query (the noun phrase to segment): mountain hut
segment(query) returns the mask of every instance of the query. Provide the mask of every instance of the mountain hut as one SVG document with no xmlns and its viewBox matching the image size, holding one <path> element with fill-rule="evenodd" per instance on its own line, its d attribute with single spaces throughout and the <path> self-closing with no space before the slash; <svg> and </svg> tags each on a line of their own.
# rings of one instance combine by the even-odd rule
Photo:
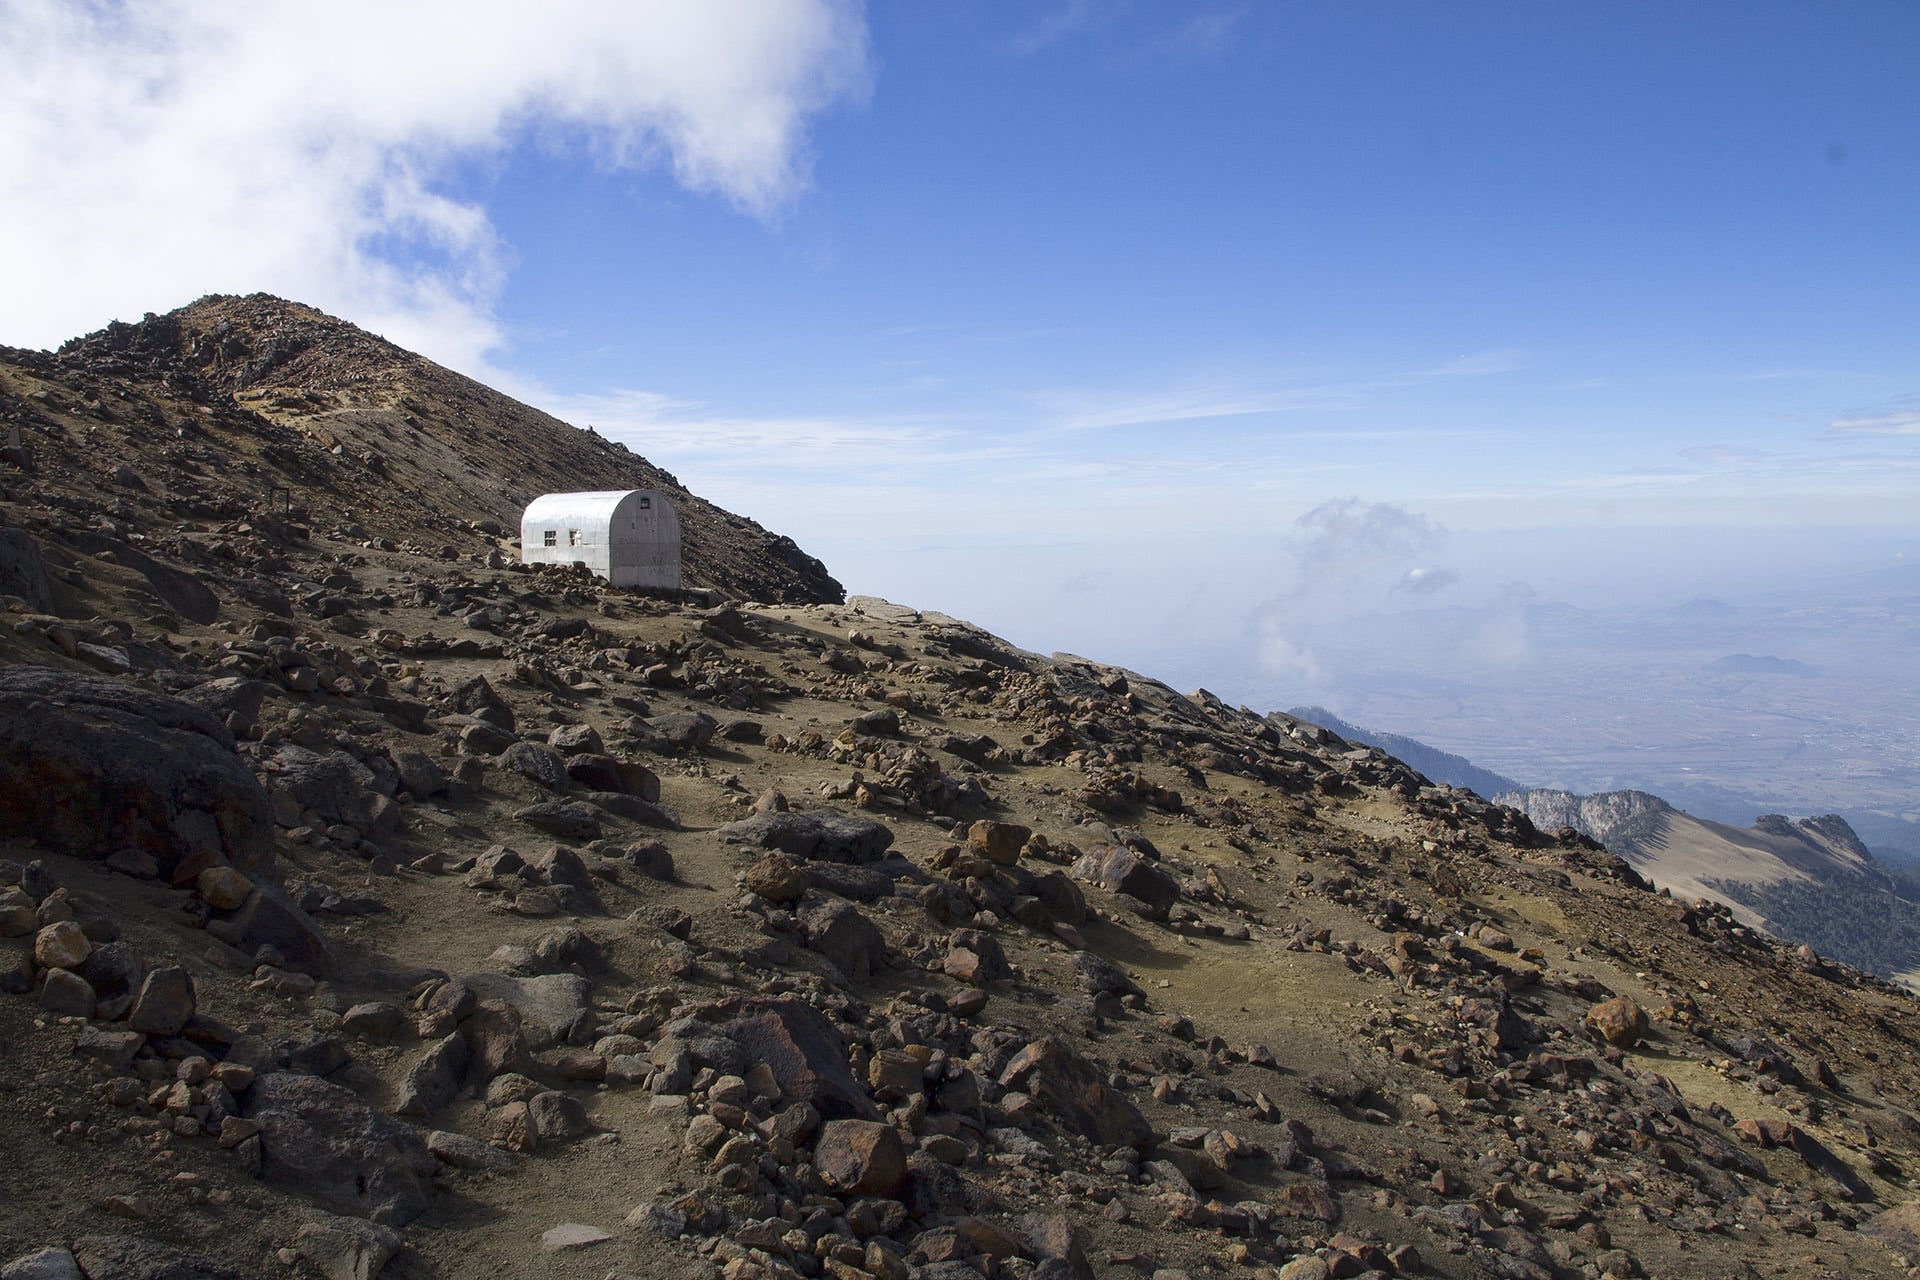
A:
<svg viewBox="0 0 1920 1280">
<path fill-rule="evenodd" d="M 524 563 L 569 565 L 579 562 L 617 587 L 679 588 L 681 580 L 681 537 L 677 512 L 662 494 L 649 490 L 548 493 L 533 500 L 523 512 L 521 532 L 522 558 Z"/>
</svg>

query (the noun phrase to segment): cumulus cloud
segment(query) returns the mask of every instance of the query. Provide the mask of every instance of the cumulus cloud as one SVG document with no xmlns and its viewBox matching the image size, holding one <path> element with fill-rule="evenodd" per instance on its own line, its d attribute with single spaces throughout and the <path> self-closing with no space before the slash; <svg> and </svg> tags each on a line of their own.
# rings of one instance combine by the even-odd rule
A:
<svg viewBox="0 0 1920 1280">
<path fill-rule="evenodd" d="M 853 0 L 751 0 L 723 6 L 679 0 L 554 0 L 537 8 L 498 0 L 331 0 L 327 5 L 205 4 L 187 0 L 0 0 L 0 234 L 9 246 L 9 280 L 0 294 L 0 342 L 46 346 L 105 322 L 179 304 L 208 291 L 270 290 L 318 305 L 472 372 L 500 337 L 490 309 L 513 258 L 483 206 L 452 193 L 456 165 L 495 164 L 522 144 L 586 148 L 605 167 L 661 168 L 680 184 L 762 217 L 776 213 L 806 182 L 805 124 L 815 114 L 866 89 L 865 25 Z"/>
<path fill-rule="evenodd" d="M 1442 530 L 1425 516 L 1392 503 L 1366 503 L 1355 497 L 1327 500 L 1301 516 L 1296 524 L 1306 533 L 1299 547 L 1301 576 L 1310 581 L 1334 572 L 1350 575 L 1357 570 L 1372 569 L 1417 555 L 1434 544 Z"/>
<path fill-rule="evenodd" d="M 1255 645 L 1267 672 L 1309 687 L 1328 677 L 1337 663 L 1321 653 L 1347 649 L 1344 637 L 1357 618 L 1390 605 L 1403 594 L 1430 595 L 1451 586 L 1459 575 L 1430 561 L 1446 531 L 1424 515 L 1399 505 L 1349 497 L 1324 501 L 1298 518 L 1290 553 L 1290 572 L 1282 569 L 1282 590 L 1254 614 Z"/>
</svg>

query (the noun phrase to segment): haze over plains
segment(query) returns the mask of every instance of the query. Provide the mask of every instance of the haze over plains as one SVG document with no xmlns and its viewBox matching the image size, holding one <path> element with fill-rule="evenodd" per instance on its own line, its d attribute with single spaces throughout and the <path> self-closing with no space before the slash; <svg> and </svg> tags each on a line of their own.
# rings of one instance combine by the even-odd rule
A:
<svg viewBox="0 0 1920 1280">
<path fill-rule="evenodd" d="M 0 0 L 0 237 L 7 259 L 0 342 L 37 347 L 210 292 L 271 291 L 322 307 L 635 448 L 704 494 L 794 537 L 853 589 L 966 616 L 1032 649 L 1079 651 L 1264 708 L 1313 701 L 1538 783 L 1660 786 L 1705 766 L 1757 798 L 1786 774 L 1805 808 L 1887 807 L 1920 756 L 1911 663 L 1920 536 L 1919 147 L 1912 68 L 1920 11 L 1900 1 L 1812 6 L 1039 5 L 872 6 L 804 0 L 711 4 L 331 5 L 319 10 Z M 1806 665 L 1807 677 L 1701 672 L 1739 652 Z"/>
</svg>

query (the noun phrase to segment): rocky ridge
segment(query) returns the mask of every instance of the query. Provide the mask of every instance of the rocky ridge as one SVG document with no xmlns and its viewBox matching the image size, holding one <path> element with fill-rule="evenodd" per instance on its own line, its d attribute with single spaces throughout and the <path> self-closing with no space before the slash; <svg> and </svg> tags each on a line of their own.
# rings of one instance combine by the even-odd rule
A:
<svg viewBox="0 0 1920 1280">
<path fill-rule="evenodd" d="M 1024 653 L 959 620 L 879 602 L 799 603 L 617 591 L 569 571 L 520 569 L 479 539 L 436 546 L 401 527 L 399 506 L 332 522 L 249 514 L 166 527 L 147 500 L 80 489 L 87 461 L 41 439 L 4 474 L 0 659 L 0 1120 L 10 1171 L 0 1215 L 0 1276 L 723 1276 L 728 1280 L 1025 1280 L 1029 1277 L 1538 1277 L 1903 1275 L 1918 1252 L 1911 1176 L 1920 1158 L 1914 1000 L 1880 981 L 1757 934 L 1721 907 L 1661 895 L 1592 841 L 1423 778 L 1381 751 L 1082 659 Z M 19 389 L 69 374 L 15 361 L 0 374 L 73 435 L 98 401 L 108 431 L 153 384 L 94 371 L 90 400 L 37 401 Z M 293 429 L 210 402 L 239 458 Z M 248 379 L 309 362 L 336 358 L 309 346 Z"/>
</svg>

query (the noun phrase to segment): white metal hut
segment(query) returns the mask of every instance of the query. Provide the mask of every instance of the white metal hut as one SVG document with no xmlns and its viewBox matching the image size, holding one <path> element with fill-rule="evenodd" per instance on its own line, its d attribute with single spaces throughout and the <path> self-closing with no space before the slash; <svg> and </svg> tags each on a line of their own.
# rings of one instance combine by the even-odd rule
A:
<svg viewBox="0 0 1920 1280">
<path fill-rule="evenodd" d="M 662 494 L 649 490 L 549 493 L 536 498 L 523 512 L 521 534 L 522 556 L 524 563 L 569 565 L 580 562 L 616 587 L 680 587 L 681 541 L 677 512 Z"/>
</svg>

